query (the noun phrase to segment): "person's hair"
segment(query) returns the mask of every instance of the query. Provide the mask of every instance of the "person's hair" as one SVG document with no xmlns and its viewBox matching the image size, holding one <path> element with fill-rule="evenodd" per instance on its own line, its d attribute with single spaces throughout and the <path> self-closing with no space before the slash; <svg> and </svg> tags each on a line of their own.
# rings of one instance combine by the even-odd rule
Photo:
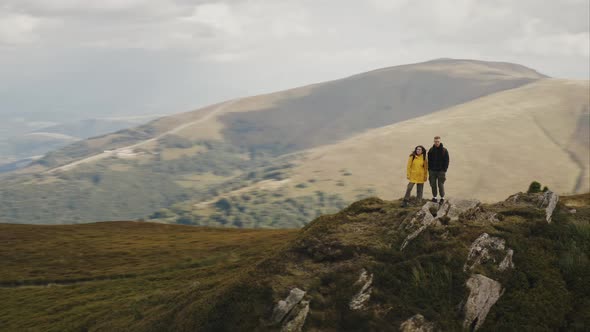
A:
<svg viewBox="0 0 590 332">
<path fill-rule="evenodd" d="M 416 146 L 410 155 L 411 156 L 415 157 L 416 155 L 416 150 L 419 146 L 422 150 L 422 154 L 425 160 L 427 156 L 426 154 L 426 150 L 424 146 L 420 145 L 419 145 L 417 146 Z"/>
<path fill-rule="evenodd" d="M 434 139 L 441 139 L 441 137 L 439 136 L 435 136 Z"/>
</svg>

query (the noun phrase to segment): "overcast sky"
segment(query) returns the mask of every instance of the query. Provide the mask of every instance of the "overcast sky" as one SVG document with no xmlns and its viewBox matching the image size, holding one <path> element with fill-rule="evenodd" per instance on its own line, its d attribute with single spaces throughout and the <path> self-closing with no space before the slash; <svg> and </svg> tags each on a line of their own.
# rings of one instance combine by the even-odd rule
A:
<svg viewBox="0 0 590 332">
<path fill-rule="evenodd" d="M 555 77 L 589 79 L 589 0 L 479 0 L 368 0 L 358 1 L 336 0 L 237 0 L 233 1 L 139 0 L 0 0 L 0 114 L 51 116 L 64 113 L 85 116 L 182 112 L 225 99 L 279 90 L 342 77 L 372 69 L 445 57 L 515 62 Z"/>
</svg>

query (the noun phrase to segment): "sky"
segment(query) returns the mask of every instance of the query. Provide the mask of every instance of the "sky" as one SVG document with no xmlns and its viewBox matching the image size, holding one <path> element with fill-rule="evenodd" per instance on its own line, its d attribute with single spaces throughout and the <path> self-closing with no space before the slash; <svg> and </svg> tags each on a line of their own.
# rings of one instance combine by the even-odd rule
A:
<svg viewBox="0 0 590 332">
<path fill-rule="evenodd" d="M 588 79 L 590 70 L 589 0 L 540 1 L 536 0 L 391 0 L 266 0 L 215 1 L 211 0 L 0 0 L 0 115 L 50 121 L 92 117 L 174 113 L 192 110 L 202 106 L 233 98 L 270 92 L 343 77 L 373 69 L 446 57 L 514 62 L 530 67 L 550 76 L 563 78 Z"/>
</svg>

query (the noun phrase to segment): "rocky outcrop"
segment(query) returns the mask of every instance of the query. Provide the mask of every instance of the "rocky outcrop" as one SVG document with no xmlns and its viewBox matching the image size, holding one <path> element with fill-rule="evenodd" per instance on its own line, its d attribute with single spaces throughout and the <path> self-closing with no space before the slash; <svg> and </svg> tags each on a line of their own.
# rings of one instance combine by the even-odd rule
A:
<svg viewBox="0 0 590 332">
<path fill-rule="evenodd" d="M 460 215 L 460 219 L 471 221 L 476 221 L 494 223 L 501 221 L 502 216 L 495 212 L 488 211 L 480 204 L 464 212 Z"/>
<path fill-rule="evenodd" d="M 488 261 L 496 262 L 498 255 L 507 255 L 505 244 L 505 240 L 497 237 L 490 237 L 488 233 L 483 233 L 472 243 L 463 271 L 471 270 L 475 267 Z M 511 260 L 512 255 L 510 255 Z"/>
<path fill-rule="evenodd" d="M 504 201 L 510 203 L 518 203 L 530 205 L 535 206 L 538 208 L 545 209 L 546 221 L 551 224 L 553 213 L 559 201 L 559 195 L 549 190 L 542 193 L 534 193 L 526 194 L 520 193 L 512 195 Z"/>
<path fill-rule="evenodd" d="M 407 231 L 414 229 L 404 240 L 400 248 L 401 252 L 409 243 L 409 242 L 415 238 L 423 231 L 428 227 L 432 225 L 437 221 L 431 210 L 436 210 L 437 212 L 440 206 L 436 203 L 432 202 L 428 202 L 411 218 L 409 224 L 405 227 Z"/>
<path fill-rule="evenodd" d="M 472 331 L 476 330 L 480 328 L 491 308 L 501 296 L 503 292 L 501 284 L 494 280 L 480 274 L 475 274 L 468 279 L 466 285 L 470 291 L 464 307 L 464 313 L 465 317 L 463 325 L 465 329 Z"/>
<path fill-rule="evenodd" d="M 400 248 L 400 252 L 415 238 L 418 236 L 427 228 L 435 225 L 440 226 L 449 222 L 447 221 L 456 221 L 462 213 L 479 205 L 481 203 L 477 200 L 465 199 L 450 199 L 441 204 L 433 202 L 427 202 L 410 220 L 405 229 L 412 231 L 404 240 Z"/>
<path fill-rule="evenodd" d="M 309 311 L 309 301 L 302 301 L 296 305 L 286 318 L 282 328 L 281 327 L 281 332 L 298 332 L 302 331 L 302 329 Z"/>
<path fill-rule="evenodd" d="M 426 319 L 420 314 L 416 314 L 407 320 L 403 322 L 400 326 L 400 332 L 430 332 L 434 331 L 434 324 L 430 322 L 426 321 Z"/>
<path fill-rule="evenodd" d="M 352 299 L 349 304 L 350 309 L 359 311 L 360 310 L 366 310 L 368 302 L 370 298 L 372 290 L 373 274 L 369 274 L 364 268 L 360 276 L 355 285 L 362 285 L 361 289 Z"/>
<path fill-rule="evenodd" d="M 444 216 L 448 217 L 452 221 L 457 221 L 462 213 L 466 211 L 474 208 L 480 204 L 480 201 L 472 199 L 449 199 L 451 200 L 446 200 L 439 210 L 439 216 L 442 217 L 440 214 L 441 210 L 445 212 Z"/>
<path fill-rule="evenodd" d="M 300 332 L 309 311 L 309 301 L 302 301 L 303 297 L 305 296 L 306 292 L 298 288 L 293 288 L 285 300 L 280 300 L 275 307 L 271 319 L 271 323 L 274 325 L 281 325 L 281 331 Z"/>
<path fill-rule="evenodd" d="M 512 260 L 513 255 L 514 251 L 512 249 L 508 249 L 506 255 L 502 261 L 499 265 L 498 269 L 501 271 L 503 271 L 509 269 L 513 269 L 515 266 Z"/>
<path fill-rule="evenodd" d="M 546 216 L 546 221 L 550 224 L 552 220 L 552 216 L 555 209 L 559 200 L 559 196 L 555 193 L 551 191 L 546 191 L 543 195 L 541 199 L 540 206 L 538 207 L 543 208 L 545 208 Z"/>
</svg>

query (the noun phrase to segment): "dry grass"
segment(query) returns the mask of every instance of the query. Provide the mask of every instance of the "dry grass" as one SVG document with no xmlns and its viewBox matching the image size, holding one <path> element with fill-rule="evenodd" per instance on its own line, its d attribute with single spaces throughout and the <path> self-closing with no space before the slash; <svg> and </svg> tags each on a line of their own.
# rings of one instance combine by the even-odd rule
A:
<svg viewBox="0 0 590 332">
<path fill-rule="evenodd" d="M 589 110 L 583 107 L 588 103 L 588 81 L 575 81 L 547 79 L 523 87 L 498 93 L 428 115 L 366 132 L 336 144 L 312 149 L 294 170 L 293 183 L 307 182 L 310 178 L 317 180 L 306 189 L 340 193 L 350 198 L 354 197 L 354 188 L 375 187 L 379 196 L 390 199 L 401 197 L 405 188 L 405 166 L 407 156 L 414 146 L 421 144 L 428 146 L 434 135 L 441 135 L 451 154 L 451 163 L 447 177 L 448 195 L 456 197 L 476 197 L 485 201 L 499 200 L 526 187 L 535 179 L 559 193 L 569 193 L 573 191 L 580 174 L 584 179 L 578 192 L 590 191 L 588 178 L 589 168 L 587 156 L 590 146 L 577 145 L 574 149 L 586 163 L 583 170 L 572 160 L 567 148 L 570 144 L 581 114 Z M 346 185 L 342 187 L 337 185 L 340 169 L 347 169 L 352 175 L 344 178 Z"/>
<path fill-rule="evenodd" d="M 177 305 L 175 297 L 189 293 L 205 298 L 230 279 L 246 270 L 295 236 L 296 230 L 250 230 L 218 229 L 137 222 L 103 222 L 83 225 L 48 226 L 0 224 L 0 260 L 3 264 L 0 274 L 0 296 L 2 303 L 0 310 L 0 331 L 78 331 L 82 329 L 117 331 L 124 330 L 135 324 L 154 324 L 152 320 L 161 318 Z M 147 329 L 136 325 L 135 329 Z"/>
</svg>

